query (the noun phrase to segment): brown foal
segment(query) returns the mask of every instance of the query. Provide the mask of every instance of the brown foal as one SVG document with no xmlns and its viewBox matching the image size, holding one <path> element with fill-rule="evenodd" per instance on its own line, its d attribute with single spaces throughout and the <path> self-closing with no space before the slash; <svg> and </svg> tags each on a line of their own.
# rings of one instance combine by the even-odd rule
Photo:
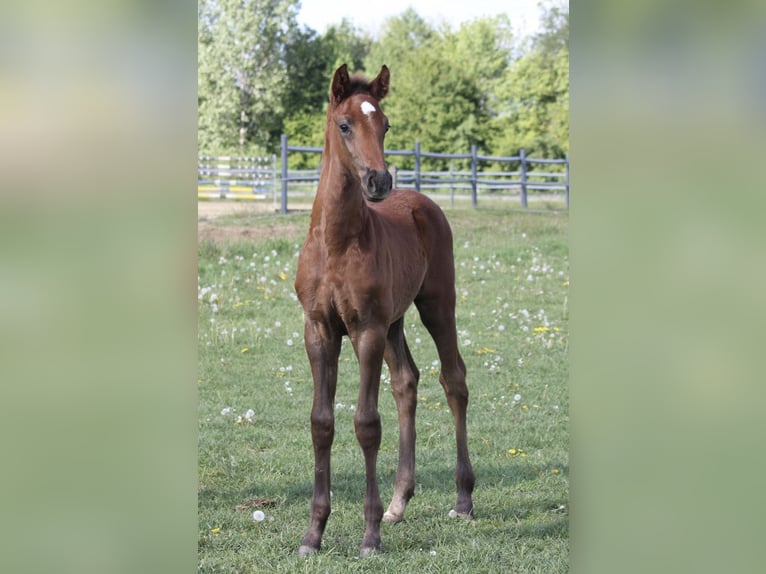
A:
<svg viewBox="0 0 766 574">
<path fill-rule="evenodd" d="M 456 431 L 457 455 L 455 512 L 461 516 L 472 516 L 474 476 L 467 446 L 466 417 L 468 394 L 465 365 L 458 351 L 455 312 L 454 258 L 451 229 L 441 209 L 424 195 L 408 190 L 392 190 L 392 180 L 384 161 L 384 138 L 390 124 L 379 106 L 389 91 L 389 69 L 384 65 L 373 81 L 349 74 L 345 64 L 334 73 L 330 95 L 320 179 L 312 211 L 310 227 L 299 258 L 295 288 L 305 316 L 305 345 L 313 376 L 314 390 L 310 424 L 316 462 L 310 524 L 298 552 L 303 557 L 318 551 L 330 511 L 330 462 L 334 431 L 334 405 L 341 338 L 348 335 L 359 362 L 360 380 L 358 403 L 354 418 L 355 432 L 364 455 L 367 485 L 364 508 L 366 526 L 361 547 L 363 557 L 380 550 L 380 521 L 400 522 L 415 485 L 415 417 L 419 374 L 404 337 L 404 314 L 413 301 L 437 348 L 441 364 L 440 381 L 453 414 Z M 376 460 L 382 436 L 378 400 L 382 361 L 386 359 L 399 418 L 399 456 L 392 501 L 384 515 L 376 477 Z"/>
</svg>

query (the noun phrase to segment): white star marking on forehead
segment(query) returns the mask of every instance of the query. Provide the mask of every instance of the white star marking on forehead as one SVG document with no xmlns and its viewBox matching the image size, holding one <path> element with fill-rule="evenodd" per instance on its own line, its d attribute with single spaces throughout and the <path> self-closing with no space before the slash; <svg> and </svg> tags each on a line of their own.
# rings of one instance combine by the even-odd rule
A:
<svg viewBox="0 0 766 574">
<path fill-rule="evenodd" d="M 375 106 L 370 103 L 366 101 L 364 101 L 361 105 L 361 110 L 365 115 L 369 117 L 371 113 L 375 112 L 376 110 Z"/>
</svg>

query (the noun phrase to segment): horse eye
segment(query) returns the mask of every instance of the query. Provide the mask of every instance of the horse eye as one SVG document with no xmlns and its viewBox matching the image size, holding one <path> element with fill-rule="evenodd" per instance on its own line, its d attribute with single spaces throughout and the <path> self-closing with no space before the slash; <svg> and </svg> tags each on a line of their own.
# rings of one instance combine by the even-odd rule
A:
<svg viewBox="0 0 766 574">
<path fill-rule="evenodd" d="M 350 131 L 350 127 L 346 122 L 339 124 L 339 128 L 341 131 L 341 132 L 345 134 L 349 132 Z"/>
<path fill-rule="evenodd" d="M 391 127 L 389 123 L 387 122 L 385 126 L 385 132 L 388 132 L 389 131 Z"/>
</svg>

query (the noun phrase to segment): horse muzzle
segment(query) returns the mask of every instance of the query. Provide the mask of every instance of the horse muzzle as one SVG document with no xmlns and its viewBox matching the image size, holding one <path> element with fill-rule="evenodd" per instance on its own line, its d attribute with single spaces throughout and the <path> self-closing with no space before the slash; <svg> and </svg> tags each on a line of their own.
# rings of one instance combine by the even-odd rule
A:
<svg viewBox="0 0 766 574">
<path fill-rule="evenodd" d="M 386 170 L 381 171 L 368 169 L 362 181 L 362 186 L 364 195 L 369 201 L 378 202 L 386 198 L 389 194 L 392 188 L 392 175 Z"/>
</svg>

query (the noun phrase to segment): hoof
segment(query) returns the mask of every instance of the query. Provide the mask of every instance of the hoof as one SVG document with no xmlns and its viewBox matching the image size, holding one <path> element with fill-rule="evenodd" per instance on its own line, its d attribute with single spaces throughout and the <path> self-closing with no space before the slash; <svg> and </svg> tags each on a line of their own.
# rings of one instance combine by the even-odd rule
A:
<svg viewBox="0 0 766 574">
<path fill-rule="evenodd" d="M 474 517 L 472 508 L 469 512 L 459 512 L 454 509 L 449 511 L 448 516 L 451 518 L 472 519 Z"/>
<path fill-rule="evenodd" d="M 385 512 L 382 519 L 384 522 L 391 523 L 398 523 L 403 521 L 403 516 L 399 515 L 399 516 L 387 511 L 388 512 Z"/>
<path fill-rule="evenodd" d="M 317 553 L 319 549 L 310 546 L 304 545 L 300 545 L 298 552 L 298 557 L 307 557 Z"/>
</svg>

